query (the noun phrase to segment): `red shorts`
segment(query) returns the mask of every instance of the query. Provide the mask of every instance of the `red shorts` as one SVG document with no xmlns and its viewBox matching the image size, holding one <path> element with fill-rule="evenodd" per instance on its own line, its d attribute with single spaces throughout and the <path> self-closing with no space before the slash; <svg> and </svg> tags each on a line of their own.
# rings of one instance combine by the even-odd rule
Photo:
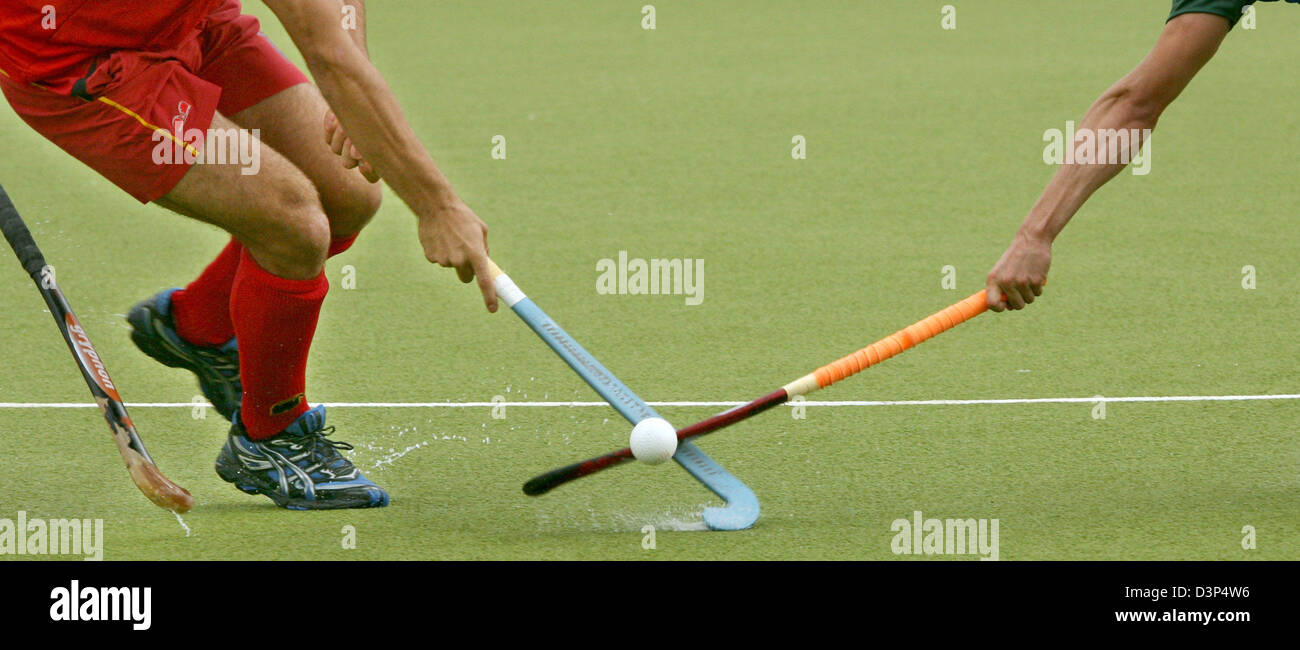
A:
<svg viewBox="0 0 1300 650">
<path fill-rule="evenodd" d="M 150 202 L 168 194 L 190 168 L 183 155 L 155 163 L 155 151 L 164 139 L 171 145 L 178 133 L 208 130 L 216 111 L 229 117 L 292 86 L 309 81 L 263 34 L 257 18 L 243 14 L 238 0 L 225 0 L 175 49 L 163 52 L 123 51 L 87 56 L 86 76 L 76 79 L 43 80 L 40 84 L 22 85 L 0 75 L 0 89 L 17 114 L 32 128 L 142 202 Z"/>
</svg>

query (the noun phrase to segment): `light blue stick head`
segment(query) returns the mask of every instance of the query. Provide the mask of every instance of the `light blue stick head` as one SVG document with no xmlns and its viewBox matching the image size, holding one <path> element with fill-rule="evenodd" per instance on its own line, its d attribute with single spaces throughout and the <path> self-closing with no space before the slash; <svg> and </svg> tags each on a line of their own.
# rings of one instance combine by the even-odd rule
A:
<svg viewBox="0 0 1300 650">
<path fill-rule="evenodd" d="M 760 514 L 758 501 L 754 499 L 751 503 L 737 502 L 730 503 L 725 507 L 711 507 L 704 510 L 702 517 L 705 523 L 711 530 L 728 531 L 744 530 L 754 526 Z"/>
<path fill-rule="evenodd" d="M 742 482 L 729 473 L 692 443 L 688 441 L 681 441 L 673 459 L 693 476 L 726 502 L 728 506 L 705 508 L 702 517 L 705 523 L 711 530 L 733 531 L 751 528 L 760 516 L 760 505 L 754 493 Z"/>
</svg>

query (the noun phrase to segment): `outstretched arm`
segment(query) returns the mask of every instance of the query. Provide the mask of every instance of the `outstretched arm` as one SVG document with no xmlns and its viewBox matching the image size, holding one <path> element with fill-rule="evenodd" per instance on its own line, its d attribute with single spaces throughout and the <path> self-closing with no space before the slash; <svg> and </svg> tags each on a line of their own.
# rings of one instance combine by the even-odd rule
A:
<svg viewBox="0 0 1300 650">
<path fill-rule="evenodd" d="M 1110 129 L 1141 133 L 1154 129 L 1161 114 L 1214 54 L 1229 30 L 1229 21 L 1221 16 L 1201 13 L 1181 14 L 1168 22 L 1148 56 L 1132 71 L 1113 85 L 1094 102 L 1081 121 L 1079 129 L 1103 130 Z M 1052 242 L 1079 209 L 1095 191 L 1121 171 L 1126 163 L 1073 163 L 1060 166 L 1020 227 L 1013 242 L 987 276 L 988 307 L 996 311 L 1022 308 L 1042 292 L 1050 264 Z M 1097 160 L 1110 160 L 1103 138 L 1096 138 Z"/>
<path fill-rule="evenodd" d="M 286 29 L 303 56 L 319 88 L 353 144 L 372 169 L 376 179 L 380 175 L 418 217 L 420 239 L 428 261 L 455 268 L 463 283 L 476 278 L 489 311 L 496 311 L 497 301 L 488 269 L 487 226 L 458 197 L 408 123 L 390 87 L 370 61 L 364 49 L 364 14 L 362 3 L 354 0 L 264 0 Z M 344 30 L 344 4 L 358 9 L 358 30 Z"/>
</svg>

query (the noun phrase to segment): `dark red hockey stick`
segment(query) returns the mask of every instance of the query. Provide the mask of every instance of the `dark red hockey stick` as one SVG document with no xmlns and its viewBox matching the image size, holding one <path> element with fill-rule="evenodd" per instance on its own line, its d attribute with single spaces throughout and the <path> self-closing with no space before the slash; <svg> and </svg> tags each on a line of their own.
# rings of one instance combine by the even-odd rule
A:
<svg viewBox="0 0 1300 650">
<path fill-rule="evenodd" d="M 843 379 L 912 347 L 985 311 L 986 307 L 986 292 L 981 291 L 881 340 L 820 368 L 764 396 L 676 431 L 679 441 L 710 433 L 753 416 L 798 396 L 807 394 Z M 618 451 L 550 471 L 528 481 L 523 488 L 524 493 L 533 496 L 543 494 L 562 484 L 591 474 L 633 458 L 630 447 Z"/>
</svg>

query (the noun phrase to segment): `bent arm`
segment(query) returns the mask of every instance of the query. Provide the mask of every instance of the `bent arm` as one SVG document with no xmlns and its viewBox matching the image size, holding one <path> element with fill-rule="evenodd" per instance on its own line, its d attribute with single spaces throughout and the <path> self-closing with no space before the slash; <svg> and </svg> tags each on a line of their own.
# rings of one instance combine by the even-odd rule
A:
<svg viewBox="0 0 1300 650">
<path fill-rule="evenodd" d="M 369 56 L 366 38 L 365 5 L 365 0 L 342 0 L 345 10 L 350 9 L 355 20 L 355 24 L 349 27 L 351 36 L 353 40 L 364 53 Z"/>
<path fill-rule="evenodd" d="M 404 115 L 392 90 L 352 35 L 342 28 L 343 0 L 264 0 L 284 26 L 303 56 L 319 88 L 351 139 L 374 169 L 419 217 L 428 217 L 459 201 L 446 178 L 417 137 Z"/>
<path fill-rule="evenodd" d="M 487 310 L 496 312 L 497 304 L 488 258 L 486 225 L 458 197 L 406 119 L 391 88 L 370 61 L 365 49 L 363 7 L 360 0 L 264 0 L 282 23 L 303 56 L 319 88 L 357 153 L 348 155 L 366 161 L 370 180 L 383 179 L 417 216 L 419 237 L 427 259 L 444 267 L 454 267 L 463 283 L 477 279 Z M 345 7 L 356 9 L 357 29 L 344 29 Z"/>
</svg>

